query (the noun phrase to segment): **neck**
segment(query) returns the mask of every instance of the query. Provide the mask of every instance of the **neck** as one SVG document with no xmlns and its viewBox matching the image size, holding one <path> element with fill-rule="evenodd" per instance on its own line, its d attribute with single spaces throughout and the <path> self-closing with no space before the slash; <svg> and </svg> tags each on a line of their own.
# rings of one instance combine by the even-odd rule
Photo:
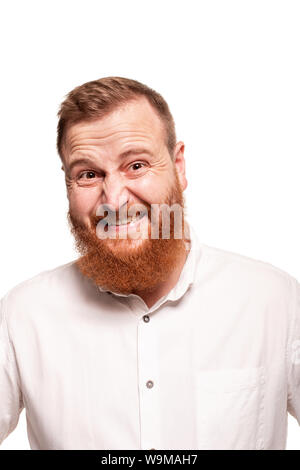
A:
<svg viewBox="0 0 300 470">
<path fill-rule="evenodd" d="M 142 290 L 137 290 L 133 292 L 135 294 L 141 297 L 149 308 L 150 308 L 161 298 L 165 295 L 169 293 L 178 281 L 181 273 L 186 261 L 189 252 L 190 251 L 186 250 L 177 266 L 165 282 L 160 283 L 155 289 L 150 292 L 146 290 L 140 291 Z"/>
</svg>

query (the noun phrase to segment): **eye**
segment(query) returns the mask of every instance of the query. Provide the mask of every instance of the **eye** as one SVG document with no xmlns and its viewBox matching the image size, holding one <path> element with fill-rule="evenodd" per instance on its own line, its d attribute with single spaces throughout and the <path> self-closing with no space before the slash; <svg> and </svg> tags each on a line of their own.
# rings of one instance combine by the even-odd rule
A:
<svg viewBox="0 0 300 470">
<path fill-rule="evenodd" d="M 90 186 L 98 183 L 102 180 L 104 175 L 100 174 L 96 171 L 92 170 L 87 170 L 80 172 L 76 178 L 77 184 L 83 186 Z"/>
<path fill-rule="evenodd" d="M 133 168 L 134 171 L 136 171 L 140 169 L 141 169 L 142 166 L 145 166 L 145 164 L 141 162 L 133 162 L 135 163 L 131 164 L 129 168 Z"/>
<path fill-rule="evenodd" d="M 86 171 L 84 172 L 79 175 L 79 179 L 90 179 L 94 179 L 96 175 L 97 174 L 93 171 Z M 86 177 L 84 178 L 84 175 L 86 175 Z"/>
</svg>

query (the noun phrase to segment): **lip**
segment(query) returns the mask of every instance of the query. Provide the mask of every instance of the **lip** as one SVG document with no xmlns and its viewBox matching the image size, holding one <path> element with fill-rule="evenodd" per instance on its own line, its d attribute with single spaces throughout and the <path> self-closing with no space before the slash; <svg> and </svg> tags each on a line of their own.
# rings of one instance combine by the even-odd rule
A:
<svg viewBox="0 0 300 470">
<path fill-rule="evenodd" d="M 145 213 L 142 217 L 136 220 L 126 224 L 122 225 L 109 225 L 109 229 L 107 233 L 111 231 L 114 232 L 119 232 L 124 233 L 124 232 L 128 233 L 136 229 L 141 223 L 141 222 L 145 220 L 146 215 Z"/>
</svg>

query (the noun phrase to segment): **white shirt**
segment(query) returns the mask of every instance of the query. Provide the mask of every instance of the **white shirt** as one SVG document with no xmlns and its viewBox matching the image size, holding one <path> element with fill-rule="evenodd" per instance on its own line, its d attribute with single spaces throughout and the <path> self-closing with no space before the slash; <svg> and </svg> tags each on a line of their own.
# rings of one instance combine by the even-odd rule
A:
<svg viewBox="0 0 300 470">
<path fill-rule="evenodd" d="M 0 405 L 0 442 L 16 427 L 21 409 L 25 406 L 29 442 L 33 449 L 284 449 L 287 442 L 287 410 L 300 422 L 300 286 L 295 278 L 267 263 L 201 244 L 191 226 L 191 248 L 179 280 L 173 289 L 149 309 L 138 295 L 123 296 L 103 290 L 81 275 L 74 261 L 42 273 L 10 290 L 1 300 Z"/>
</svg>

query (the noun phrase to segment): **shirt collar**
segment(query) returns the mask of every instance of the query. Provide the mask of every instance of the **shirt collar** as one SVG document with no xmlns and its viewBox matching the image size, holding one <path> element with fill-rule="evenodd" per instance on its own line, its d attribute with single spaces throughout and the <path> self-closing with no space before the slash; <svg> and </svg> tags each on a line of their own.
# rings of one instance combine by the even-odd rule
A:
<svg viewBox="0 0 300 470">
<path fill-rule="evenodd" d="M 158 302 L 170 300 L 173 301 L 177 300 L 185 294 L 188 289 L 195 281 L 196 273 L 197 262 L 199 258 L 200 252 L 200 245 L 198 237 L 190 223 L 186 221 L 188 227 L 188 231 L 190 242 L 188 242 L 190 251 L 189 252 L 182 270 L 179 278 L 175 286 L 161 299 Z M 114 295 L 121 297 L 137 297 L 136 294 L 123 294 L 108 290 L 98 285 L 98 289 L 102 292 L 107 292 Z"/>
</svg>

